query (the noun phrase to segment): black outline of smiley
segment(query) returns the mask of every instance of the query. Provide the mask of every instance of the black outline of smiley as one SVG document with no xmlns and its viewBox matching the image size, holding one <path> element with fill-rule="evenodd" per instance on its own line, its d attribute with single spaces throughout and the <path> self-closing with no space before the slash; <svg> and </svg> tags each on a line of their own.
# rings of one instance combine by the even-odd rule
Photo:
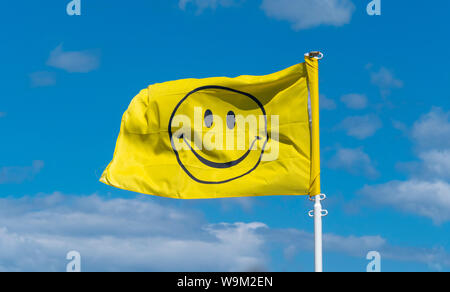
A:
<svg viewBox="0 0 450 292">
<path fill-rule="evenodd" d="M 173 111 L 169 121 L 168 130 L 169 136 L 173 150 L 176 156 L 178 163 L 187 174 L 196 182 L 204 184 L 223 184 L 238 179 L 247 175 L 254 171 L 258 167 L 261 162 L 269 137 L 267 126 L 267 115 L 263 105 L 257 98 L 250 94 L 241 91 L 226 87 L 213 85 L 208 86 L 203 86 L 195 89 L 187 94 L 176 106 Z M 264 115 L 265 125 L 266 140 L 262 148 L 260 157 L 254 167 L 244 174 L 238 176 L 227 180 L 214 182 L 215 181 L 208 181 L 200 180 L 190 173 L 181 161 L 179 154 L 175 147 L 173 140 L 172 125 L 173 119 L 181 104 L 193 94 L 202 90 L 206 90 L 208 89 L 218 89 L 233 92 L 243 95 L 253 100 L 261 110 Z M 187 143 L 191 150 L 200 162 L 212 168 L 229 168 L 238 164 L 244 160 L 248 156 L 256 141 L 263 138 L 256 136 L 254 141 L 247 152 L 247 153 L 237 160 L 225 163 L 216 163 L 205 159 L 198 155 L 186 141 L 184 137 L 178 137 L 183 139 L 186 144 Z"/>
</svg>

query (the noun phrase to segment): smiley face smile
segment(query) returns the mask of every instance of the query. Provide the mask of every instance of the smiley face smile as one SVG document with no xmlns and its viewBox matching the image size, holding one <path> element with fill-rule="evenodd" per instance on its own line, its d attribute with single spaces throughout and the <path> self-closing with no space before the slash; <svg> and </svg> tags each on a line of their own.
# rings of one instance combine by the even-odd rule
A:
<svg viewBox="0 0 450 292">
<path fill-rule="evenodd" d="M 214 162 L 204 158 L 193 149 L 190 144 L 182 134 L 179 138 L 184 140 L 184 141 L 191 151 L 198 159 L 200 161 L 204 164 L 210 167 L 215 168 L 223 169 L 232 167 L 237 165 L 246 159 L 251 152 L 255 144 L 258 140 L 262 140 L 262 138 L 258 136 L 256 136 L 251 145 L 246 153 L 239 158 L 235 160 L 223 163 L 220 163 Z"/>
</svg>

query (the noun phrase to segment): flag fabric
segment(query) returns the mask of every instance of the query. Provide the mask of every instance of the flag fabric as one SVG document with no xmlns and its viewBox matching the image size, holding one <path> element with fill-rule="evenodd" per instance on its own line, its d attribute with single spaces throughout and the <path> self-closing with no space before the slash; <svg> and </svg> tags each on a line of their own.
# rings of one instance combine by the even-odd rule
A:
<svg viewBox="0 0 450 292">
<path fill-rule="evenodd" d="M 193 199 L 285 195 L 307 195 L 314 196 L 320 194 L 320 170 L 318 64 L 317 59 L 305 57 L 305 62 L 276 73 L 264 76 L 242 76 L 234 78 L 219 77 L 202 79 L 187 79 L 151 85 L 136 96 L 123 116 L 120 131 L 113 158 L 99 181 L 114 187 L 145 194 L 182 199 Z"/>
</svg>

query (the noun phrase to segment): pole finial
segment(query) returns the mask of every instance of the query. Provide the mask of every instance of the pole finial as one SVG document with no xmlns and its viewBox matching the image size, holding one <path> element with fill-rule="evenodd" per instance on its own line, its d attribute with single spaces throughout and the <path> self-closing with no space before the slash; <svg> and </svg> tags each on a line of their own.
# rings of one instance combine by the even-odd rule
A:
<svg viewBox="0 0 450 292">
<path fill-rule="evenodd" d="M 306 53 L 305 56 L 310 58 L 314 58 L 318 60 L 319 60 L 323 59 L 324 55 L 322 52 L 318 51 L 311 51 L 313 52 Z"/>
</svg>

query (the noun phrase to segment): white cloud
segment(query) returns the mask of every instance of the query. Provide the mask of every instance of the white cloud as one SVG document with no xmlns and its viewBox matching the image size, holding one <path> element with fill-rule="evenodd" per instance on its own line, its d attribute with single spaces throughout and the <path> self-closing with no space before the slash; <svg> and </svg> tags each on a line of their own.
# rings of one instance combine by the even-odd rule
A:
<svg viewBox="0 0 450 292">
<path fill-rule="evenodd" d="M 323 25 L 336 26 L 341 26 L 350 23 L 355 7 L 353 3 L 349 0 L 263 0 L 262 4 L 262 8 L 268 16 L 276 19 L 289 21 L 292 25 L 293 29 L 298 30 L 306 29 Z"/>
<path fill-rule="evenodd" d="M 35 197 L 11 198 L 0 199 L 0 271 L 64 271 L 67 263 L 65 256 L 68 251 L 77 250 L 82 254 L 82 271 L 263 271 L 268 269 L 270 247 L 280 244 L 285 245 L 292 257 L 297 249 L 312 252 L 314 247 L 313 234 L 295 229 L 271 229 L 262 222 L 207 224 L 198 212 L 164 205 L 145 195 L 135 199 L 103 198 L 96 195 L 80 197 L 55 193 L 51 195 L 42 194 Z M 433 250 L 420 250 L 420 255 L 413 249 L 409 255 L 404 248 L 390 246 L 381 236 L 341 236 L 333 234 L 324 234 L 324 246 L 326 250 L 362 258 L 370 250 L 375 249 L 388 254 L 395 248 L 396 252 L 392 252 L 385 258 L 389 258 L 394 254 L 404 254 L 402 261 L 408 260 L 429 263 L 430 259 L 437 265 L 448 266 L 448 255 L 441 249 L 439 259 Z"/>
<path fill-rule="evenodd" d="M 385 239 L 380 236 L 364 236 L 360 237 L 352 236 L 345 237 L 333 234 L 325 234 L 324 239 L 325 244 L 326 242 L 326 249 L 332 251 L 344 252 L 345 253 L 353 256 L 362 257 L 369 251 L 376 250 L 381 250 L 388 243 Z"/>
<path fill-rule="evenodd" d="M 430 249 L 422 248 L 415 248 L 394 246 L 388 243 L 386 239 L 379 235 L 359 236 L 350 235 L 346 236 L 337 235 L 332 233 L 325 233 L 323 237 L 323 248 L 328 253 L 332 252 L 343 254 L 357 258 L 364 259 L 369 251 L 375 250 L 380 252 L 383 259 L 396 260 L 396 261 L 422 263 L 427 265 L 434 270 L 441 270 L 450 266 L 450 256 L 443 248 L 439 247 Z M 267 235 L 268 241 L 279 241 L 285 243 L 286 247 L 284 253 L 286 257 L 291 258 L 299 251 L 305 251 L 312 252 L 314 249 L 314 235 L 311 233 L 295 229 L 270 230 L 270 235 Z"/>
<path fill-rule="evenodd" d="M 450 148 L 445 150 L 435 150 L 424 152 L 419 154 L 420 158 L 423 162 L 422 170 L 425 176 L 444 179 L 450 180 Z"/>
<path fill-rule="evenodd" d="M 382 123 L 378 116 L 372 114 L 368 115 L 349 117 L 343 120 L 337 127 L 337 129 L 345 130 L 348 135 L 354 137 L 358 139 L 365 139 L 373 135 L 382 127 Z"/>
<path fill-rule="evenodd" d="M 407 172 L 414 178 L 425 180 L 434 180 L 438 179 L 450 181 L 450 149 L 446 150 L 428 150 L 419 152 L 418 155 L 419 161 L 415 161 L 401 162 L 397 163 L 397 168 L 401 171 Z"/>
<path fill-rule="evenodd" d="M 358 110 L 364 109 L 366 108 L 368 104 L 368 100 L 366 96 L 367 95 L 359 94 L 348 94 L 341 97 L 341 102 L 343 102 L 348 108 Z"/>
<path fill-rule="evenodd" d="M 320 95 L 320 108 L 326 110 L 332 110 L 336 109 L 337 106 L 335 101 L 332 99 L 327 98 L 325 95 Z"/>
<path fill-rule="evenodd" d="M 361 149 L 350 149 L 340 148 L 333 157 L 329 160 L 328 166 L 335 169 L 343 169 L 352 174 L 357 175 L 364 175 L 371 178 L 377 177 L 378 173 L 374 166 L 372 161 L 368 154 L 367 154 Z"/>
<path fill-rule="evenodd" d="M 100 64 L 99 59 L 98 53 L 91 51 L 64 51 L 62 45 L 60 45 L 51 52 L 46 64 L 49 66 L 59 68 L 71 73 L 86 73 L 94 70 L 98 68 Z"/>
<path fill-rule="evenodd" d="M 14 184 L 18 184 L 31 179 L 37 174 L 39 173 L 44 166 L 44 162 L 38 160 L 33 162 L 31 166 L 24 166 L 0 167 L 0 184 L 6 184 L 10 183 Z"/>
<path fill-rule="evenodd" d="M 252 197 L 241 197 L 239 198 L 233 198 L 219 199 L 223 209 L 227 211 L 230 210 L 235 209 L 237 205 L 238 206 L 243 210 L 246 212 L 248 212 L 252 210 L 256 202 L 256 200 Z"/>
<path fill-rule="evenodd" d="M 376 203 L 380 205 L 386 205 L 403 211 L 432 219 L 434 223 L 439 224 L 450 221 L 450 123 L 449 119 L 450 113 L 446 112 L 439 108 L 433 108 L 430 112 L 424 115 L 413 125 L 410 136 L 414 142 L 417 154 L 420 161 L 409 162 L 400 164 L 403 168 L 407 168 L 411 173 L 410 179 L 403 181 L 392 181 L 384 184 L 372 186 L 367 186 L 360 192 L 368 201 Z"/>
<path fill-rule="evenodd" d="M 0 270 L 13 271 L 63 271 L 67 262 L 64 257 L 69 250 L 76 250 L 81 253 L 84 271 L 245 271 L 266 269 L 266 257 L 262 251 L 264 240 L 256 231 L 268 228 L 262 223 L 207 224 L 195 212 L 168 207 L 156 203 L 148 197 L 144 199 L 105 199 L 97 196 L 79 197 L 65 196 L 59 193 L 51 195 L 41 195 L 35 198 L 27 197 L 19 199 L 0 199 Z"/>
<path fill-rule="evenodd" d="M 268 17 L 274 18 L 280 20 L 285 20 L 291 23 L 294 30 L 301 30 L 315 27 L 323 25 L 334 26 L 342 26 L 349 23 L 355 10 L 355 6 L 351 0 L 262 0 L 261 9 L 265 12 Z M 206 9 L 215 9 L 220 6 L 225 7 L 229 7 L 239 5 L 247 0 L 178 0 L 179 9 L 185 10 L 189 3 L 195 5 L 200 13 Z"/>
<path fill-rule="evenodd" d="M 371 72 L 371 83 L 379 87 L 381 94 L 385 97 L 389 95 L 390 94 L 392 89 L 396 89 L 404 87 L 403 86 L 403 81 L 397 79 L 391 71 L 383 67 L 381 67 L 379 71 L 375 72 Z"/>
<path fill-rule="evenodd" d="M 51 86 L 56 84 L 56 79 L 54 73 L 45 71 L 41 71 L 39 72 L 35 72 L 30 74 L 31 84 L 34 87 L 42 87 Z"/>
<path fill-rule="evenodd" d="M 374 186 L 366 186 L 361 191 L 362 195 L 371 202 L 382 205 L 388 205 L 405 212 L 421 215 L 432 219 L 434 223 L 439 224 L 450 220 L 450 186 L 447 182 L 438 180 L 434 181 L 423 181 L 415 179 L 405 181 L 393 181 L 385 184 Z"/>
<path fill-rule="evenodd" d="M 403 134 L 407 134 L 408 132 L 409 131 L 407 125 L 402 122 L 395 120 L 392 121 L 392 126 L 396 129 L 403 133 Z"/>
<path fill-rule="evenodd" d="M 440 108 L 435 107 L 428 113 L 421 117 L 418 121 L 414 123 L 411 133 L 412 137 L 420 151 L 431 149 L 441 150 L 446 149 L 450 149 L 450 112 L 445 112 Z"/>
</svg>

